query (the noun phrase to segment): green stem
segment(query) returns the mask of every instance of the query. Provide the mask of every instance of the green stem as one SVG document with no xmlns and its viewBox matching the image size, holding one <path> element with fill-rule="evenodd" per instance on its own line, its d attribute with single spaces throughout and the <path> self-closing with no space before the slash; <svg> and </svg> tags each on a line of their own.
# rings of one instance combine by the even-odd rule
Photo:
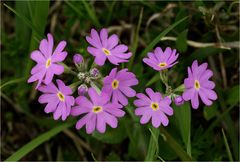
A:
<svg viewBox="0 0 240 162">
<path fill-rule="evenodd" d="M 152 161 L 156 160 L 156 158 L 158 155 L 158 141 L 159 133 L 159 129 L 157 128 L 152 127 L 152 129 L 150 129 L 151 135 L 149 144 L 148 149 L 147 155 L 145 159 L 145 161 Z"/>
<path fill-rule="evenodd" d="M 64 67 L 64 73 L 71 74 L 75 75 L 76 77 L 77 73 L 75 71 L 71 70 L 72 69 L 65 64 L 61 62 L 61 63 L 58 64 L 65 66 Z"/>
<path fill-rule="evenodd" d="M 73 83 L 70 85 L 69 86 L 73 91 L 74 92 L 75 92 L 78 85 L 82 83 L 82 81 L 78 81 L 74 83 Z"/>
<path fill-rule="evenodd" d="M 101 94 L 101 90 L 100 89 L 95 83 L 91 81 L 90 83 L 91 87 L 92 87 L 96 90 L 98 94 Z"/>
</svg>

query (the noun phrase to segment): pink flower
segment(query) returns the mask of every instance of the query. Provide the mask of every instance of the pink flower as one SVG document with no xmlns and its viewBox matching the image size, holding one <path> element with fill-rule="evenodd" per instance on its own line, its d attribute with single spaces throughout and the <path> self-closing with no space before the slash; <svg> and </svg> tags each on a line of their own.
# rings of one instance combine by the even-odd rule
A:
<svg viewBox="0 0 240 162">
<path fill-rule="evenodd" d="M 216 100 L 217 99 L 217 95 L 213 90 L 215 86 L 215 83 L 209 80 L 213 73 L 211 70 L 207 69 L 208 64 L 206 63 L 204 63 L 198 66 L 198 63 L 196 59 L 193 63 L 191 69 L 189 66 L 188 69 L 188 79 L 187 77 L 184 81 L 185 90 L 183 94 L 183 98 L 186 102 L 187 101 L 191 100 L 192 107 L 196 110 L 199 106 L 199 96 L 198 98 L 199 95 L 204 104 L 208 105 L 208 106 L 212 104 L 212 100 Z"/>
<path fill-rule="evenodd" d="M 179 54 L 176 54 L 176 49 L 174 49 L 172 50 L 171 48 L 167 47 L 163 53 L 162 49 L 159 47 L 157 47 L 152 54 L 152 52 L 149 52 L 148 55 L 148 59 L 147 57 L 143 59 L 143 60 L 146 64 L 150 66 L 154 69 L 158 71 L 159 71 L 170 68 L 171 67 L 178 63 L 179 62 L 176 62 L 177 59 Z"/>
<path fill-rule="evenodd" d="M 119 38 L 118 37 L 116 34 L 114 34 L 109 37 L 108 38 L 108 33 L 107 29 L 102 29 L 100 32 L 100 36 L 95 29 L 92 29 L 91 31 L 91 35 L 86 37 L 86 39 L 91 46 L 88 47 L 87 50 L 91 55 L 95 56 L 95 58 L 94 62 L 98 65 L 100 66 L 104 65 L 104 64 L 107 58 L 112 64 L 113 64 L 117 65 L 122 62 L 128 62 L 128 60 L 131 56 L 132 54 L 131 52 L 125 53 L 128 49 L 129 48 L 125 45 L 118 45 Z"/>
<path fill-rule="evenodd" d="M 38 101 L 42 104 L 45 103 L 47 103 L 47 105 L 44 110 L 47 113 L 53 112 L 53 116 L 55 120 L 58 120 L 61 116 L 62 118 L 62 120 L 67 120 L 66 119 L 70 114 L 71 106 L 75 105 L 74 104 L 74 97 L 70 95 L 72 95 L 72 89 L 64 84 L 61 80 L 56 80 L 58 88 L 52 82 L 49 84 L 44 86 L 40 86 L 38 90 L 44 93 L 40 96 Z"/>
<path fill-rule="evenodd" d="M 52 80 L 54 75 L 59 75 L 63 73 L 65 68 L 61 65 L 57 64 L 57 63 L 62 61 L 66 58 L 67 54 L 67 52 L 62 50 L 66 47 L 66 42 L 64 41 L 60 41 L 53 53 L 53 48 L 54 44 L 52 34 L 47 34 L 48 40 L 44 39 L 40 42 L 39 50 L 36 50 L 31 53 L 31 59 L 37 62 L 37 65 L 32 68 L 31 73 L 32 76 L 28 79 L 28 83 L 38 81 L 36 88 L 37 89 L 43 81 L 45 84 L 49 84 Z"/>
<path fill-rule="evenodd" d="M 128 104 L 128 100 L 127 97 L 134 97 L 136 94 L 135 90 L 134 90 L 130 87 L 138 84 L 138 81 L 134 73 L 128 72 L 128 69 L 124 69 L 117 72 L 117 68 L 113 68 L 115 69 L 112 69 L 109 75 L 104 78 L 104 81 L 103 92 L 107 93 L 111 98 L 112 95 L 112 102 L 119 102 L 123 105 L 125 106 Z"/>
<path fill-rule="evenodd" d="M 171 100 L 169 97 L 165 97 L 163 98 L 161 94 L 159 92 L 155 92 L 150 88 L 145 89 L 148 96 L 142 93 L 139 93 L 136 95 L 138 99 L 134 101 L 134 105 L 138 106 L 137 107 L 135 110 L 135 114 L 138 116 L 142 116 L 140 122 L 142 124 L 146 124 L 151 118 L 152 120 L 152 125 L 156 128 L 158 128 L 161 124 L 161 123 L 165 126 L 167 126 L 169 122 L 168 118 L 166 115 L 166 114 L 170 116 L 173 115 L 173 110 L 170 106 L 171 102 Z"/>
<path fill-rule="evenodd" d="M 98 94 L 95 89 L 91 88 L 89 88 L 88 93 L 90 100 L 88 99 L 84 96 L 80 96 L 76 98 L 76 102 L 77 106 L 73 107 L 71 111 L 71 115 L 75 116 L 84 115 L 76 124 L 76 129 L 79 129 L 86 125 L 86 133 L 91 134 L 96 128 L 100 133 L 104 133 L 106 129 L 106 124 L 110 125 L 112 128 L 116 128 L 118 123 L 117 117 L 121 117 L 124 116 L 125 112 L 120 109 L 123 106 L 117 103 L 111 103 L 108 95 L 104 93 Z"/>
</svg>

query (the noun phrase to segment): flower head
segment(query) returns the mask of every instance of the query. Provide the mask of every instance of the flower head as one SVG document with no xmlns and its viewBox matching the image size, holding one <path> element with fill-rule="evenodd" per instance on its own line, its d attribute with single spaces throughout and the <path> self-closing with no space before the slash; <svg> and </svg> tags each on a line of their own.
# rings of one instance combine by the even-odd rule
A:
<svg viewBox="0 0 240 162">
<path fill-rule="evenodd" d="M 176 62 L 177 59 L 179 54 L 176 54 L 176 49 L 174 49 L 172 50 L 171 48 L 167 47 L 163 53 L 162 49 L 159 47 L 157 47 L 152 54 L 152 52 L 149 52 L 148 54 L 148 58 L 144 58 L 143 60 L 146 64 L 150 66 L 154 69 L 158 71 L 159 71 L 170 68 L 171 67 L 178 63 L 179 62 Z"/>
<path fill-rule="evenodd" d="M 187 101 L 191 100 L 192 107 L 196 110 L 199 106 L 199 95 L 204 104 L 208 105 L 208 106 L 212 104 L 212 100 L 216 100 L 217 99 L 217 95 L 213 90 L 215 86 L 215 83 L 209 80 L 213 73 L 211 70 L 207 69 L 208 64 L 206 63 L 204 63 L 198 66 L 198 64 L 197 60 L 195 60 L 192 65 L 190 69 L 190 67 L 188 67 L 188 79 L 187 77 L 184 81 L 185 90 L 183 94 L 183 98 L 186 102 Z"/>
<path fill-rule="evenodd" d="M 72 95 L 72 89 L 64 84 L 61 80 L 56 80 L 58 88 L 52 82 L 49 84 L 44 86 L 40 86 L 38 90 L 44 93 L 40 96 L 38 101 L 43 104 L 43 103 L 47 103 L 47 105 L 44 110 L 47 113 L 53 112 L 53 116 L 55 120 L 58 120 L 61 116 L 63 121 L 64 120 L 70 115 L 71 106 L 73 106 L 74 102 L 74 97 L 70 95 Z"/>
<path fill-rule="evenodd" d="M 100 133 L 104 133 L 106 129 L 106 124 L 110 125 L 112 128 L 116 128 L 118 123 L 117 117 L 121 117 L 124 116 L 125 112 L 120 109 L 123 106 L 117 103 L 111 103 L 108 95 L 104 93 L 98 94 L 95 89 L 91 88 L 89 88 L 88 93 L 90 100 L 84 96 L 80 96 L 76 98 L 76 102 L 77 106 L 73 107 L 71 111 L 71 115 L 76 116 L 78 116 L 84 114 L 84 115 L 76 124 L 76 129 L 79 129 L 86 125 L 86 133 L 91 134 L 96 128 Z"/>
<path fill-rule="evenodd" d="M 95 60 L 94 61 L 97 65 L 102 66 L 105 62 L 107 58 L 112 64 L 113 64 L 117 65 L 122 62 L 128 62 L 128 60 L 131 56 L 132 54 L 131 52 L 127 52 L 128 48 L 126 45 L 118 45 L 119 38 L 118 37 L 116 34 L 114 34 L 109 37 L 108 38 L 108 33 L 107 29 L 102 29 L 99 35 L 95 29 L 92 29 L 91 31 L 91 35 L 86 37 L 86 39 L 91 46 L 88 47 L 87 50 L 91 55 L 95 56 Z"/>
<path fill-rule="evenodd" d="M 169 122 L 168 117 L 165 115 L 169 115 L 169 116 L 173 115 L 173 110 L 170 106 L 171 102 L 171 99 L 168 97 L 162 97 L 162 96 L 159 92 L 155 92 L 150 88 L 145 89 L 148 96 L 142 93 L 138 93 L 136 96 L 138 99 L 134 101 L 134 103 L 137 107 L 135 110 L 135 114 L 138 116 L 142 116 L 140 122 L 142 124 L 148 123 L 151 118 L 152 120 L 152 125 L 157 128 L 158 127 L 162 124 L 161 123 L 165 126 L 167 126 Z"/>
<path fill-rule="evenodd" d="M 113 68 L 115 69 L 112 69 L 109 75 L 104 78 L 104 80 L 103 91 L 107 93 L 111 98 L 112 95 L 112 101 L 115 102 L 119 102 L 123 105 L 125 106 L 128 104 L 128 100 L 127 97 L 134 97 L 136 94 L 135 90 L 134 90 L 130 87 L 138 84 L 138 81 L 134 73 L 128 72 L 128 69 L 124 69 L 117 72 L 117 68 Z"/>
<path fill-rule="evenodd" d="M 74 64 L 81 64 L 83 62 L 83 58 L 82 55 L 78 54 L 74 54 L 73 59 Z"/>
<path fill-rule="evenodd" d="M 37 65 L 32 68 L 31 72 L 32 76 L 28 79 L 28 83 L 36 81 L 38 81 L 38 83 L 36 89 L 39 87 L 42 82 L 46 83 L 44 84 L 49 84 L 52 80 L 54 75 L 59 75 L 63 73 L 65 68 L 61 65 L 57 64 L 57 63 L 62 61 L 66 58 L 67 54 L 67 52 L 62 50 L 66 47 L 66 43 L 65 41 L 61 41 L 53 52 L 54 41 L 52 36 L 53 35 L 49 34 L 47 35 L 48 39 L 43 39 L 40 43 L 39 50 L 36 50 L 31 53 L 31 59 L 37 62 Z"/>
<path fill-rule="evenodd" d="M 78 89 L 78 95 L 82 96 L 86 94 L 88 90 L 88 88 L 86 84 L 83 84 L 79 86 Z"/>
</svg>

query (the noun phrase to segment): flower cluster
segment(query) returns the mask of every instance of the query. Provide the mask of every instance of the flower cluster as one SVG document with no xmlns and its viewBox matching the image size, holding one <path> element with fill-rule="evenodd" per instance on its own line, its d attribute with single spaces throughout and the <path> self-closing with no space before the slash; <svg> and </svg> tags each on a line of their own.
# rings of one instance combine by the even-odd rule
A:
<svg viewBox="0 0 240 162">
<path fill-rule="evenodd" d="M 214 91 L 215 83 L 209 80 L 213 74 L 211 70 L 207 69 L 207 63 L 200 64 L 195 60 L 190 68 L 188 66 L 188 78 L 184 79 L 184 84 L 175 89 L 169 85 L 168 80 L 167 70 L 179 62 L 177 60 L 179 55 L 176 50 L 168 47 L 164 50 L 158 46 L 153 52 L 149 52 L 147 57 L 143 58 L 143 62 L 159 72 L 161 81 L 166 85 L 166 93 L 155 92 L 150 88 L 145 89 L 146 94 L 142 93 L 138 93 L 133 89 L 139 82 L 135 74 L 131 72 L 126 68 L 122 69 L 114 67 L 107 76 L 103 77 L 100 71 L 99 67 L 103 66 L 107 60 L 115 66 L 128 61 L 132 55 L 127 46 L 123 44 L 119 44 L 119 37 L 115 34 L 109 36 L 107 29 L 101 29 L 99 33 L 94 29 L 92 29 L 90 35 L 86 37 L 86 41 L 91 45 L 87 48 L 87 52 L 94 56 L 94 64 L 92 66 L 88 66 L 89 60 L 85 60 L 81 54 L 76 54 L 72 57 L 75 68 L 69 67 L 63 63 L 68 53 L 64 49 L 66 45 L 66 41 L 61 41 L 54 50 L 54 42 L 52 34 L 47 34 L 47 39 L 43 39 L 40 43 L 39 48 L 31 53 L 31 59 L 38 63 L 31 69 L 31 76 L 28 80 L 29 83 L 33 82 L 37 82 L 36 89 L 42 93 L 39 98 L 39 103 L 46 104 L 44 111 L 47 113 L 53 113 L 54 120 L 66 120 L 69 116 L 78 117 L 79 119 L 76 124 L 76 129 L 81 129 L 84 125 L 88 134 L 92 133 L 96 130 L 101 133 L 105 133 L 107 124 L 114 129 L 118 126 L 118 119 L 125 115 L 124 107 L 129 104 L 129 98 L 137 97 L 132 103 L 136 106 L 135 113 L 136 116 L 141 116 L 140 123 L 145 124 L 151 120 L 152 125 L 157 128 L 161 125 L 166 126 L 170 123 L 168 117 L 173 115 L 174 111 L 171 105 L 173 100 L 178 107 L 186 101 L 191 101 L 192 107 L 196 110 L 199 106 L 199 96 L 205 105 L 211 105 L 213 100 L 217 100 L 217 95 Z M 67 86 L 62 80 L 58 79 L 54 80 L 54 75 L 69 74 L 74 75 L 77 81 Z"/>
</svg>

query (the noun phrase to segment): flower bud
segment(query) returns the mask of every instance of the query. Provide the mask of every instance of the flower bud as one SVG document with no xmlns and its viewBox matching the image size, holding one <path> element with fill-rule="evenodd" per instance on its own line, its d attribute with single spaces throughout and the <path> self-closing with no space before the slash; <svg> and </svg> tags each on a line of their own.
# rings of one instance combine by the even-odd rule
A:
<svg viewBox="0 0 240 162">
<path fill-rule="evenodd" d="M 99 75 L 100 74 L 98 69 L 96 68 L 94 68 L 90 70 L 90 75 L 94 77 L 98 77 Z"/>
<path fill-rule="evenodd" d="M 88 91 L 88 87 L 84 84 L 83 84 L 79 86 L 78 89 L 78 94 L 81 96 L 85 95 Z"/>
<path fill-rule="evenodd" d="M 74 64 L 81 64 L 83 62 L 83 58 L 82 55 L 78 54 L 74 54 L 73 59 Z"/>
<path fill-rule="evenodd" d="M 178 105 L 178 106 L 183 104 L 184 102 L 183 98 L 181 97 L 183 96 L 176 96 L 174 99 L 175 104 Z"/>
</svg>

